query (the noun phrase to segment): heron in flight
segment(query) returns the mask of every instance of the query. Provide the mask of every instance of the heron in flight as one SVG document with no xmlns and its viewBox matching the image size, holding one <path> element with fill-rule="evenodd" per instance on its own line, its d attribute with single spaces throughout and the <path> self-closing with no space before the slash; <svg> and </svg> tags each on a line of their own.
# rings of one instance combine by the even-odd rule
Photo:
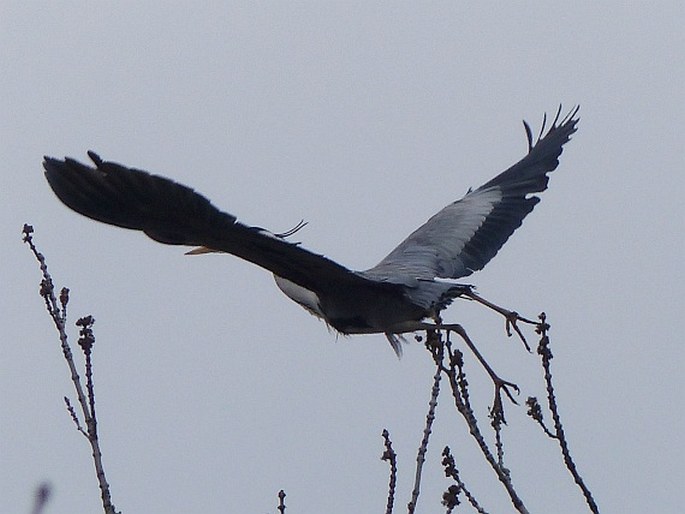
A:
<svg viewBox="0 0 685 514">
<path fill-rule="evenodd" d="M 164 244 L 200 247 L 188 253 L 219 252 L 229 253 L 269 270 L 283 293 L 342 334 L 384 333 L 397 354 L 401 354 L 401 334 L 433 327 L 426 320 L 438 320 L 440 312 L 456 298 L 471 292 L 471 286 L 453 282 L 481 269 L 490 261 L 540 200 L 534 195 L 547 189 L 548 174 L 556 169 L 563 146 L 576 130 L 578 106 L 561 119 L 561 107 L 546 133 L 544 119 L 539 135 L 535 138 L 528 124 L 523 121 L 528 143 L 528 154 L 510 168 L 441 210 L 411 234 L 375 266 L 365 271 L 353 271 L 288 239 L 299 228 L 279 234 L 241 223 L 234 215 L 219 210 L 206 198 L 192 189 L 169 179 L 102 159 L 92 151 L 87 152 L 95 167 L 67 157 L 63 160 L 46 157 L 43 164 L 48 182 L 59 199 L 71 209 L 92 219 L 125 228 L 143 231 L 149 237 Z"/>
</svg>

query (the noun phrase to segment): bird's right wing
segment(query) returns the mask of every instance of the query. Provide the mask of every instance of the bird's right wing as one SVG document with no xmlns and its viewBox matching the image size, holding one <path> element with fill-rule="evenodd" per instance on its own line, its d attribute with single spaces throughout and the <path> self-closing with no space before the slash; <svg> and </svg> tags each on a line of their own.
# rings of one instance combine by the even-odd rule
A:
<svg viewBox="0 0 685 514">
<path fill-rule="evenodd" d="M 316 254 L 263 229 L 242 224 L 233 215 L 220 211 L 203 196 L 188 187 L 165 178 L 103 160 L 96 153 L 88 152 L 95 168 L 69 158 L 62 160 L 46 157 L 43 164 L 48 182 L 61 201 L 75 211 L 95 220 L 121 227 L 142 231 L 154 240 L 171 245 L 203 246 L 213 250 L 230 253 L 251 262 L 316 293 L 345 285 L 369 285 L 373 282 L 321 255 Z"/>
<path fill-rule="evenodd" d="M 410 235 L 376 266 L 363 273 L 374 279 L 410 284 L 412 280 L 431 280 L 435 278 L 461 278 L 481 269 L 490 261 L 537 203 L 540 198 L 530 195 L 546 190 L 548 181 L 548 173 L 556 169 L 563 146 L 576 130 L 578 106 L 560 120 L 561 107 L 547 133 L 543 137 L 545 122 L 535 143 L 529 126 L 524 122 L 528 140 L 529 152 L 522 160 L 477 189 L 469 192 L 461 199 L 445 207 Z"/>
</svg>

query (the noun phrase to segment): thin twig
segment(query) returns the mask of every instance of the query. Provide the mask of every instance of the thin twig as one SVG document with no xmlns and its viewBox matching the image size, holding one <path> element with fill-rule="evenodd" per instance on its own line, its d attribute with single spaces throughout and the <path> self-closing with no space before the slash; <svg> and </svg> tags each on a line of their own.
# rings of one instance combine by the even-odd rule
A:
<svg viewBox="0 0 685 514">
<path fill-rule="evenodd" d="M 598 514 L 599 510 L 590 490 L 588 489 L 579 473 L 575 464 L 571 456 L 561 420 L 558 411 L 552 379 L 551 366 L 551 360 L 553 357 L 550 347 L 550 341 L 547 333 L 550 327 L 546 322 L 546 316 L 544 312 L 539 315 L 540 322 L 537 327 L 537 331 L 541 336 L 537 352 L 541 357 L 547 392 L 548 406 L 553 418 L 555 431 L 555 437 L 559 442 L 560 448 L 567 468 L 573 477 L 574 480 L 581 490 L 590 509 L 593 513 Z"/>
<path fill-rule="evenodd" d="M 435 418 L 435 411 L 437 404 L 437 399 L 440 391 L 441 369 L 440 365 L 438 365 L 434 376 L 429 407 L 426 417 L 426 423 L 424 428 L 423 437 L 417 455 L 417 461 L 414 485 L 410 502 L 408 504 L 408 513 L 412 514 L 415 510 L 420 492 L 421 479 L 423 466 L 425 462 L 425 455 L 426 455 L 433 422 Z M 427 333 L 427 345 L 432 345 L 438 335 L 434 330 Z"/>
<path fill-rule="evenodd" d="M 528 408 L 527 414 L 534 420 L 537 422 L 545 434 L 549 437 L 553 439 L 557 439 L 557 436 L 549 430 L 544 421 L 541 407 L 536 397 L 531 396 L 527 399 L 526 404 Z"/>
<path fill-rule="evenodd" d="M 32 514 L 42 514 L 43 511 L 50 497 L 51 493 L 51 486 L 47 483 L 41 483 L 36 489 L 34 503 L 32 511 Z"/>
<path fill-rule="evenodd" d="M 521 513 L 528 513 L 528 511 L 515 489 L 513 485 L 509 471 L 498 463 L 489 448 L 479 428 L 476 416 L 472 409 L 466 405 L 462 396 L 461 391 L 459 375 L 460 375 L 455 364 L 459 361 L 448 354 L 447 356 L 448 366 L 441 365 L 441 371 L 447 375 L 455 405 L 458 411 L 464 418 L 467 424 L 470 433 L 477 443 L 483 455 L 494 471 L 507 492 L 515 509 Z"/>
<path fill-rule="evenodd" d="M 450 358 L 450 368 L 456 367 L 457 371 L 457 383 L 465 406 L 471 409 L 470 400 L 470 395 L 468 387 L 469 384 L 465 372 L 463 354 L 460 350 L 456 349 L 452 350 L 449 338 L 450 332 L 447 332 L 446 345 L 447 346 Z"/>
<path fill-rule="evenodd" d="M 388 489 L 388 495 L 386 507 L 386 514 L 392 514 L 394 506 L 397 478 L 397 457 L 396 453 L 392 447 L 392 444 L 389 433 L 385 428 L 382 433 L 384 440 L 385 451 L 382 453 L 381 459 L 390 463 L 390 473 Z"/>
<path fill-rule="evenodd" d="M 87 433 L 83 431 L 79 424 L 73 408 L 69 409 L 70 404 L 67 400 L 67 407 L 70 415 L 81 432 L 85 434 L 90 444 L 104 510 L 108 514 L 116 514 L 116 510 L 111 500 L 110 488 L 105 476 L 102 458 L 94 415 L 94 393 L 92 387 L 92 365 L 87 373 L 91 374 L 89 381 L 88 398 L 84 392 L 66 333 L 66 308 L 69 297 L 69 291 L 66 287 L 61 290 L 58 302 L 55 293 L 55 288 L 51 275 L 49 274 L 45 258 L 37 249 L 32 238 L 34 228 L 26 223 L 23 228 L 23 240 L 28 246 L 39 263 L 42 275 L 40 293 L 44 300 L 48 312 L 59 334 L 62 351 L 69 368 L 72 380 L 85 421 Z"/>
<path fill-rule="evenodd" d="M 498 464 L 503 470 L 508 471 L 504 464 L 504 446 L 502 438 L 502 425 L 505 423 L 502 409 L 495 409 L 493 408 L 490 413 L 491 421 L 491 425 L 495 434 L 495 446 L 497 454 L 497 458 Z"/>
<path fill-rule="evenodd" d="M 87 316 L 77 320 L 76 325 L 80 327 L 78 344 L 81 348 L 85 356 L 86 386 L 89 403 L 89 411 L 92 417 L 93 429 L 93 433 L 97 433 L 97 422 L 95 406 L 95 398 L 93 378 L 92 357 L 92 350 L 95 340 L 92 327 L 95 321 L 92 316 Z"/>
<path fill-rule="evenodd" d="M 287 494 L 283 491 L 285 490 L 280 490 L 278 494 L 279 502 L 278 507 L 277 507 L 280 514 L 284 514 L 286 509 L 285 503 L 284 502 L 286 495 Z"/>
<path fill-rule="evenodd" d="M 81 425 L 77 415 L 68 397 L 64 395 L 64 401 L 68 411 L 78 431 L 83 434 L 88 439 L 88 434 L 85 429 Z"/>
<path fill-rule="evenodd" d="M 443 496 L 443 505 L 448 508 L 448 514 L 460 503 L 458 495 L 463 493 L 476 511 L 482 514 L 488 514 L 480 505 L 476 499 L 467 488 L 465 484 L 461 479 L 454 458 L 451 453 L 450 449 L 447 445 L 442 452 L 443 458 L 442 463 L 445 470 L 445 474 L 448 478 L 452 478 L 457 484 L 450 486 Z"/>
</svg>

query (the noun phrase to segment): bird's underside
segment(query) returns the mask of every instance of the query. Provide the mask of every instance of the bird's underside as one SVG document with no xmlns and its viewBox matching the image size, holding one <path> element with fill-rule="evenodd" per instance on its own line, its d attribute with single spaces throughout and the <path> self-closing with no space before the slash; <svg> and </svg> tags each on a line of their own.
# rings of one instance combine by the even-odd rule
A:
<svg viewBox="0 0 685 514">
<path fill-rule="evenodd" d="M 113 225 L 142 231 L 154 240 L 167 244 L 200 247 L 192 253 L 213 251 L 233 254 L 272 272 L 278 286 L 285 294 L 343 334 L 385 333 L 397 353 L 402 350 L 396 335 L 426 328 L 425 319 L 436 319 L 440 312 L 457 297 L 471 293 L 471 287 L 453 282 L 483 268 L 495 255 L 540 199 L 534 195 L 547 189 L 548 173 L 556 169 L 563 146 L 576 131 L 578 107 L 560 119 L 561 109 L 545 134 L 545 121 L 536 139 L 524 121 L 530 151 L 523 159 L 485 184 L 444 208 L 411 234 L 377 265 L 365 271 L 353 271 L 321 255 L 309 251 L 286 239 L 293 233 L 276 234 L 238 222 L 236 217 L 216 208 L 203 196 L 188 187 L 159 176 L 104 160 L 93 152 L 87 152 L 96 167 L 89 166 L 69 158 L 62 160 L 46 157 L 43 165 L 49 185 L 64 204 L 87 217 Z"/>
</svg>

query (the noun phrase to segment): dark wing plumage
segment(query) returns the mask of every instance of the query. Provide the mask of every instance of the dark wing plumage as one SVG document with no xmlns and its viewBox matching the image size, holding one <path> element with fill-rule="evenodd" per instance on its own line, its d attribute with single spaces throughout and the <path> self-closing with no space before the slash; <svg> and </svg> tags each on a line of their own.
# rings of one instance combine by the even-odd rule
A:
<svg viewBox="0 0 685 514">
<path fill-rule="evenodd" d="M 477 189 L 469 192 L 461 199 L 449 205 L 435 215 L 410 235 L 376 266 L 363 273 L 371 278 L 409 284 L 416 279 L 431 280 L 436 277 L 445 278 L 461 278 L 481 269 L 491 260 L 539 201 L 539 197 L 530 195 L 547 189 L 548 173 L 556 169 L 563 146 L 576 130 L 578 106 L 560 120 L 561 107 L 544 138 L 545 121 L 536 142 L 529 127 L 524 121 L 530 152 L 517 163 Z"/>
<path fill-rule="evenodd" d="M 45 175 L 52 189 L 64 204 L 87 217 L 116 226 L 142 231 L 153 239 L 162 243 L 176 245 L 203 246 L 235 255 L 269 270 L 274 273 L 312 291 L 319 293 L 341 285 L 370 285 L 372 282 L 325 257 L 302 248 L 262 229 L 245 225 L 237 221 L 235 216 L 221 211 L 212 205 L 208 199 L 188 187 L 141 170 L 133 169 L 111 162 L 103 161 L 96 153 L 88 152 L 95 168 L 69 158 L 62 160 L 46 157 L 44 163 Z"/>
</svg>

